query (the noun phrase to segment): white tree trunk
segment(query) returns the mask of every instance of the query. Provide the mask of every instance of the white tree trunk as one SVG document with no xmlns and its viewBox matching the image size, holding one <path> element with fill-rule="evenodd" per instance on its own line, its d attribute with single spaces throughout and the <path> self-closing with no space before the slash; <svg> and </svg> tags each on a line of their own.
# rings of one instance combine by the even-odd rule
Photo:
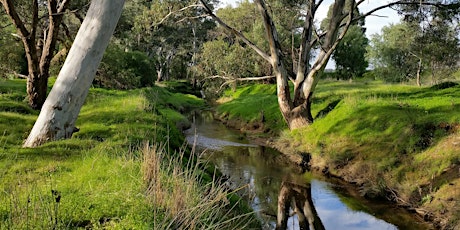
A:
<svg viewBox="0 0 460 230">
<path fill-rule="evenodd" d="M 71 137 L 74 130 L 75 123 L 81 108 L 85 100 L 92 82 L 105 50 L 115 29 L 123 8 L 124 0 L 93 0 L 85 18 L 78 32 L 69 54 L 50 93 L 45 102 L 37 120 L 23 147 L 36 147 L 48 141 L 56 140 Z"/>
</svg>

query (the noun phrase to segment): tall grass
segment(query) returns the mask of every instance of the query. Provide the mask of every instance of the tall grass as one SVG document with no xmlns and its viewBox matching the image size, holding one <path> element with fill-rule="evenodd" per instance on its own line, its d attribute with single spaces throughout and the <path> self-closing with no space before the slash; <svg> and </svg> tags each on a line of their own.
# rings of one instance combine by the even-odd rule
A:
<svg viewBox="0 0 460 230">
<path fill-rule="evenodd" d="M 230 202 L 228 197 L 232 194 L 224 185 L 219 185 L 216 180 L 209 182 L 202 181 L 200 166 L 205 162 L 187 160 L 184 168 L 184 150 L 179 154 L 172 157 L 166 154 L 164 145 L 155 144 L 151 147 L 147 142 L 142 149 L 143 157 L 143 161 L 142 168 L 144 181 L 147 188 L 147 198 L 150 204 L 154 205 L 154 217 L 155 229 L 246 229 L 258 224 L 253 218 L 252 213 L 236 214 L 238 203 L 234 203 Z"/>
</svg>

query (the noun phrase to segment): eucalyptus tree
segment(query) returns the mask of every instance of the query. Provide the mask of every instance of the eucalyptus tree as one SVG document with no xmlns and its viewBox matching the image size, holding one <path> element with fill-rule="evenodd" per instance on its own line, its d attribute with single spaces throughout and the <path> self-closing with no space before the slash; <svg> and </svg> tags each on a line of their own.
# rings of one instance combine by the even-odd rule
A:
<svg viewBox="0 0 460 230">
<path fill-rule="evenodd" d="M 214 80 L 205 81 L 207 85 L 206 89 L 209 90 L 209 86 L 220 87 L 238 80 L 244 80 L 256 76 L 262 76 L 271 75 L 271 70 L 269 64 L 265 62 L 260 56 L 255 53 L 235 36 L 229 33 L 221 27 L 217 27 L 208 33 L 209 40 L 204 43 L 200 52 L 196 72 L 204 78 Z M 256 45 L 267 48 L 269 47 L 265 40 L 263 34 L 263 24 L 257 14 L 254 4 L 246 0 L 238 4 L 235 8 L 229 6 L 217 10 L 216 15 L 220 18 L 252 40 Z M 220 81 L 215 81 L 222 78 L 225 82 Z"/>
<path fill-rule="evenodd" d="M 398 24 L 387 26 L 382 29 L 382 33 L 373 35 L 371 39 L 371 44 L 368 48 L 368 58 L 374 68 L 376 75 L 381 76 L 384 80 L 392 82 L 400 82 L 415 79 L 419 87 L 422 83 L 421 78 L 422 75 L 431 75 L 431 84 L 435 84 L 440 79 L 449 77 L 451 73 L 458 69 L 458 61 L 460 50 L 458 35 L 458 30 L 449 22 L 444 22 L 439 19 L 433 18 L 423 27 L 419 23 L 412 21 L 404 21 Z"/>
<path fill-rule="evenodd" d="M 123 8 L 124 0 L 96 0 L 92 1 L 84 20 L 78 32 L 64 64 L 59 74 L 58 78 L 45 102 L 37 120 L 23 146 L 26 147 L 36 147 L 48 141 L 71 137 L 75 129 L 75 123 L 81 108 L 85 100 L 97 69 L 105 50 L 114 31 Z"/>
<path fill-rule="evenodd" d="M 57 0 L 39 1 L 40 0 L 26 1 L 0 0 L 7 14 L 16 28 L 17 32 L 21 39 L 25 50 L 28 66 L 27 90 L 29 105 L 34 109 L 40 109 L 45 101 L 46 97 L 50 63 L 54 53 L 60 26 L 67 8 L 71 0 L 65 0 L 61 1 Z M 46 11 L 46 17 L 42 17 L 43 11 Z M 42 24 L 46 27 L 41 28 Z"/>
<path fill-rule="evenodd" d="M 456 26 L 449 21 L 442 20 L 438 18 L 434 18 L 424 30 L 420 37 L 417 41 L 424 41 L 423 44 L 419 44 L 423 57 L 424 65 L 426 70 L 429 74 L 431 79 L 431 84 L 437 84 L 441 80 L 450 77 L 452 73 L 453 73 L 459 69 L 460 48 L 459 31 L 458 25 Z"/>
<path fill-rule="evenodd" d="M 366 51 L 368 44 L 368 40 L 362 28 L 356 25 L 350 27 L 349 31 L 342 40 L 337 47 L 332 57 L 334 59 L 338 73 L 343 77 L 341 78 L 349 79 L 355 77 L 359 77 L 363 75 L 368 67 L 368 63 L 365 57 Z"/>
<path fill-rule="evenodd" d="M 155 65 L 157 72 L 157 81 L 166 80 L 170 78 L 169 74 L 174 72 L 175 68 L 185 69 L 189 66 L 193 65 L 193 56 L 206 38 L 207 31 L 216 25 L 203 17 L 203 11 L 192 1 L 186 1 L 174 0 L 172 1 L 146 1 L 140 12 L 134 19 L 134 24 L 130 46 L 134 49 L 142 51 L 155 60 Z M 213 5 L 215 2 L 209 0 L 209 4 Z M 175 76 L 178 77 L 186 77 L 184 76 Z"/>
<path fill-rule="evenodd" d="M 415 48 L 418 27 L 413 26 L 408 23 L 400 23 L 383 27 L 381 34 L 375 34 L 371 36 L 371 44 L 368 48 L 368 52 L 367 57 L 378 76 L 389 82 L 400 82 L 415 79 L 421 54 Z"/>
<path fill-rule="evenodd" d="M 319 75 L 324 69 L 332 54 L 353 23 L 381 9 L 402 4 L 429 4 L 441 6 L 447 5 L 440 1 L 402 1 L 394 1 L 380 6 L 368 12 L 358 15 L 354 14 L 355 10 L 346 9 L 355 9 L 361 4 L 367 1 L 361 0 L 357 1 L 335 0 L 332 7 L 328 26 L 324 31 L 317 29 L 314 23 L 318 7 L 325 2 L 321 0 L 297 0 L 292 1 L 284 0 L 278 1 L 283 5 L 294 5 L 301 8 L 302 14 L 297 17 L 302 23 L 300 43 L 295 50 L 296 62 L 292 61 L 293 66 L 286 65 L 288 58 L 294 58 L 284 55 L 279 28 L 276 22 L 278 12 L 271 9 L 272 1 L 262 0 L 253 0 L 262 19 L 269 49 L 265 50 L 258 46 L 239 31 L 228 25 L 209 8 L 204 1 L 200 0 L 209 15 L 220 25 L 243 41 L 246 45 L 250 47 L 272 66 L 273 75 L 276 77 L 278 102 L 281 112 L 290 129 L 294 129 L 307 126 L 313 122 L 313 117 L 311 113 L 311 106 L 314 92 L 319 80 Z M 318 45 L 320 50 L 314 61 L 310 64 L 313 48 Z M 290 87 L 289 81 L 293 84 L 293 94 Z"/>
</svg>

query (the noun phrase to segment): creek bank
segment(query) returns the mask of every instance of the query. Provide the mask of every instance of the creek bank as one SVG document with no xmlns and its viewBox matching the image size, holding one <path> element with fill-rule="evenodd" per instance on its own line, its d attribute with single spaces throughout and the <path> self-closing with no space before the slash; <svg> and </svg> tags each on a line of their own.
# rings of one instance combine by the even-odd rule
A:
<svg viewBox="0 0 460 230">
<path fill-rule="evenodd" d="M 454 85 L 447 87 L 418 87 L 407 85 L 391 85 L 376 81 L 359 81 L 347 82 L 324 80 L 315 93 L 315 98 L 312 104 L 312 113 L 315 117 L 315 122 L 307 127 L 291 131 L 288 130 L 277 105 L 276 86 L 265 84 L 251 84 L 225 91 L 215 107 L 219 118 L 227 125 L 245 131 L 251 139 L 255 137 L 286 154 L 295 162 L 309 162 L 308 166 L 315 170 L 351 183 L 360 189 L 362 196 L 369 198 L 384 198 L 415 212 L 434 224 L 439 229 L 460 229 L 460 172 L 457 167 L 460 163 L 460 100 L 460 85 Z"/>
<path fill-rule="evenodd" d="M 214 118 L 228 127 L 243 132 L 247 139 L 256 144 L 273 148 L 282 153 L 284 157 L 278 159 L 281 161 L 285 160 L 296 166 L 300 171 L 311 170 L 327 177 L 334 178 L 340 183 L 345 183 L 351 185 L 358 194 L 366 199 L 375 200 L 383 199 L 394 203 L 412 212 L 425 222 L 437 229 L 451 229 L 455 228 L 448 222 L 450 221 L 441 215 L 437 215 L 434 211 L 421 206 L 417 205 L 417 201 L 407 201 L 398 196 L 401 192 L 394 188 L 383 188 L 386 192 L 382 195 L 381 191 L 375 191 L 369 183 L 369 176 L 366 171 L 371 165 L 364 159 L 348 159 L 344 162 L 339 163 L 335 162 L 331 162 L 309 153 L 303 152 L 301 146 L 295 140 L 289 140 L 284 137 L 276 136 L 262 121 L 246 122 L 240 119 L 229 119 L 228 116 L 215 112 Z M 454 165 L 450 168 L 445 170 L 442 177 L 456 177 L 455 172 L 460 173 L 460 166 Z M 423 189 L 431 185 L 425 185 Z"/>
</svg>

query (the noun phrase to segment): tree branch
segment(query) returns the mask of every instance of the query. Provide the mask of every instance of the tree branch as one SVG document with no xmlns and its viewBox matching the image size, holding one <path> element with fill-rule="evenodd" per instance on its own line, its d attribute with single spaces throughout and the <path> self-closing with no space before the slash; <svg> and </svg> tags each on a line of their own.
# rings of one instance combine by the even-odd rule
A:
<svg viewBox="0 0 460 230">
<path fill-rule="evenodd" d="M 357 21 L 368 16 L 369 16 L 378 11 L 386 8 L 390 8 L 391 6 L 400 5 L 422 5 L 438 7 L 447 7 L 455 5 L 457 3 L 448 4 L 438 3 L 436 2 L 422 1 L 423 0 L 415 2 L 407 1 L 397 1 L 386 4 L 375 8 L 371 10 L 364 14 L 360 15 L 360 16 L 353 19 L 353 22 Z M 365 0 L 360 0 L 359 4 L 360 4 Z"/>
<path fill-rule="evenodd" d="M 223 79 L 226 81 L 220 85 L 219 90 L 220 91 L 225 86 L 238 81 L 254 81 L 272 79 L 276 77 L 274 76 L 269 76 L 255 77 L 239 78 L 235 78 L 227 76 L 217 75 L 213 75 L 215 76 L 212 76 L 204 78 L 204 80 L 213 79 Z"/>
<path fill-rule="evenodd" d="M 19 32 L 23 38 L 25 38 L 29 37 L 30 33 L 25 26 L 23 22 L 20 18 L 13 4 L 12 0 L 0 0 L 7 14 L 11 19 L 16 28 L 20 31 Z"/>
<path fill-rule="evenodd" d="M 181 12 L 185 11 L 191 8 L 198 7 L 202 6 L 199 4 L 192 4 L 175 11 L 171 11 L 157 23 L 153 23 L 152 26 L 153 27 L 157 27 L 163 24 L 167 19 L 173 15 L 178 13 Z"/>
<path fill-rule="evenodd" d="M 215 75 L 207 77 L 204 79 L 221 79 L 233 81 L 250 81 L 265 80 L 275 78 L 275 76 L 269 75 L 271 76 L 253 77 L 239 78 L 235 78 L 227 76 L 219 75 Z"/>
<path fill-rule="evenodd" d="M 212 11 L 203 0 L 200 0 L 201 3 L 207 14 L 211 17 L 220 25 L 225 29 L 236 36 L 255 51 L 263 58 L 267 61 L 271 63 L 271 59 L 270 56 L 243 35 L 243 34 L 232 27 L 228 25 L 224 22 L 212 12 Z"/>
</svg>

